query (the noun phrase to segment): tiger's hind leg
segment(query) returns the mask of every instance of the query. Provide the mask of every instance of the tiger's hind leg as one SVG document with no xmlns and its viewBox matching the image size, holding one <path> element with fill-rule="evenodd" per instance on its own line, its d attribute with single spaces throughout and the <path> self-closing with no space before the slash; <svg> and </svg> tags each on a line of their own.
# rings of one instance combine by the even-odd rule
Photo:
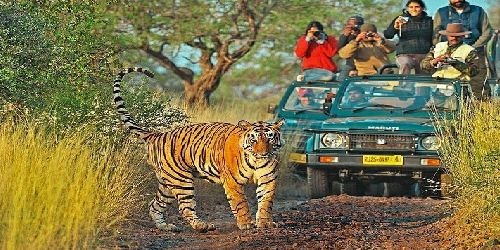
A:
<svg viewBox="0 0 500 250">
<path fill-rule="evenodd" d="M 187 182 L 177 183 L 174 185 L 172 184 L 171 192 L 176 198 L 178 202 L 178 206 L 179 212 L 188 222 L 192 227 L 195 231 L 204 232 L 211 231 L 216 229 L 214 225 L 206 222 L 198 218 L 195 210 L 196 206 L 196 202 L 194 199 L 194 189 L 193 182 Z"/>
<path fill-rule="evenodd" d="M 169 231 L 178 232 L 181 230 L 173 224 L 166 223 L 164 212 L 169 204 L 170 206 L 175 199 L 171 192 L 168 189 L 165 184 L 159 183 L 158 189 L 155 197 L 150 203 L 149 210 L 149 214 L 158 229 Z"/>
</svg>

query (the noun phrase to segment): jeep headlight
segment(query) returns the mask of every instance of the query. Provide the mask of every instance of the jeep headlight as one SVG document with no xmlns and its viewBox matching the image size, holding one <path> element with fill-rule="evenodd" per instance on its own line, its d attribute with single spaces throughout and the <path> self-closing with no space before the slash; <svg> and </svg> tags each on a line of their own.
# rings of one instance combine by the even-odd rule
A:
<svg viewBox="0 0 500 250">
<path fill-rule="evenodd" d="M 429 150 L 438 150 L 440 147 L 440 142 L 438 138 L 439 137 L 433 136 L 427 136 L 422 139 L 421 143 L 424 149 Z"/>
<path fill-rule="evenodd" d="M 347 148 L 347 140 L 346 136 L 342 134 L 331 133 L 328 133 L 321 135 L 321 144 L 320 148 L 335 148 L 339 149 L 343 148 Z"/>
</svg>

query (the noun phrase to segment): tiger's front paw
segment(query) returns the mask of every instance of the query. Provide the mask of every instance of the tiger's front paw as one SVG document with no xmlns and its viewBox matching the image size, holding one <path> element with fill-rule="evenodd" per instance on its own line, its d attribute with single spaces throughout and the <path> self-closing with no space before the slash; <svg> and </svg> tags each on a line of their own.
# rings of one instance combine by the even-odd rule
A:
<svg viewBox="0 0 500 250">
<path fill-rule="evenodd" d="M 209 231 L 212 231 L 216 229 L 215 225 L 210 223 L 206 223 L 206 222 L 199 220 L 197 220 L 193 222 L 192 221 L 191 225 L 193 229 L 199 232 L 203 232 L 202 233 Z"/>
<path fill-rule="evenodd" d="M 273 219 L 259 219 L 256 224 L 257 228 L 276 228 L 277 226 L 278 225 L 271 220 Z"/>
</svg>

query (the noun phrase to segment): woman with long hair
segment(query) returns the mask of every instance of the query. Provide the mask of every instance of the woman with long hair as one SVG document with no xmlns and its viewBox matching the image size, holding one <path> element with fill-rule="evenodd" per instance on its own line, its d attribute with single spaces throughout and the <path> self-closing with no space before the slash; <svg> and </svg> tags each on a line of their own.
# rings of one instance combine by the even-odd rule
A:
<svg viewBox="0 0 500 250">
<path fill-rule="evenodd" d="M 396 61 L 399 67 L 399 74 L 410 74 L 412 69 L 414 69 L 416 75 L 421 73 L 420 63 L 428 52 L 432 46 L 433 28 L 433 22 L 431 17 L 425 12 L 426 6 L 422 0 L 408 0 L 406 4 L 406 8 L 403 12 L 403 14 L 395 18 L 384 32 L 385 38 L 392 39 L 395 35 L 399 35 L 399 41 L 396 48 Z"/>
<path fill-rule="evenodd" d="M 317 21 L 311 21 L 308 25 L 305 31 L 304 35 L 300 36 L 296 43 L 295 52 L 296 56 L 302 60 L 302 68 L 305 81 L 322 80 L 326 81 L 328 80 L 332 80 L 337 69 L 336 65 L 332 59 L 337 54 L 337 41 L 334 36 L 326 34 L 323 29 L 323 25 Z"/>
</svg>

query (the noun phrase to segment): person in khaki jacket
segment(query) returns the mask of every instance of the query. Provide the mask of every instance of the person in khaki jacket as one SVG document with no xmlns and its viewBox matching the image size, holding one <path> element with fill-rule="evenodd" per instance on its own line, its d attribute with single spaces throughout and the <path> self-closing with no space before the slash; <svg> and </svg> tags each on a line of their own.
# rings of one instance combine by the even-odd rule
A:
<svg viewBox="0 0 500 250">
<path fill-rule="evenodd" d="M 386 40 L 378 34 L 376 26 L 372 24 L 363 24 L 360 29 L 360 32 L 355 39 L 350 42 L 339 51 L 339 56 L 342 58 L 353 58 L 357 71 L 357 75 L 363 76 L 364 75 L 370 75 L 377 74 L 377 69 L 389 63 L 388 54 L 392 53 L 395 50 L 396 46 L 393 41 Z"/>
<path fill-rule="evenodd" d="M 474 48 L 464 42 L 464 37 L 472 32 L 465 30 L 463 24 L 459 23 L 449 23 L 445 31 L 439 31 L 440 34 L 448 37 L 448 41 L 442 42 L 435 45 L 421 62 L 421 68 L 428 71 L 434 72 L 432 76 L 436 77 L 452 79 L 458 79 L 464 81 L 470 81 L 472 77 L 478 74 L 478 70 L 479 58 Z"/>
</svg>

